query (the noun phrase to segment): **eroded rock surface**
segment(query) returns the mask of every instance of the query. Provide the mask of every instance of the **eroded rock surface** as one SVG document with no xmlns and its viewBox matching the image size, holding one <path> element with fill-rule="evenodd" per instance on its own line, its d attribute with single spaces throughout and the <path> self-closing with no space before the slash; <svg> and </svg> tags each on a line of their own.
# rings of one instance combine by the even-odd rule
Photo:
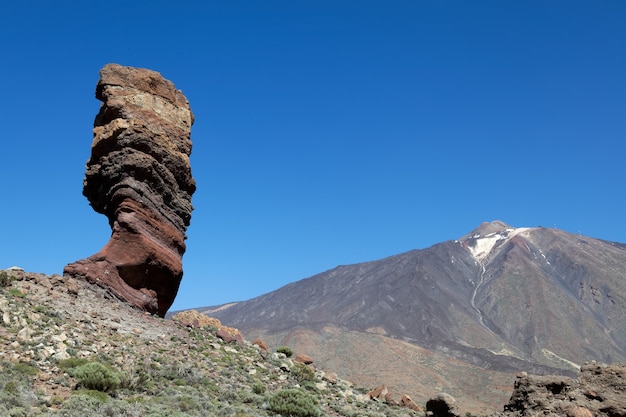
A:
<svg viewBox="0 0 626 417">
<path fill-rule="evenodd" d="M 187 99 L 173 84 L 154 71 L 108 64 L 101 70 L 95 96 L 103 103 L 94 123 L 94 134 L 91 157 L 87 163 L 83 193 L 88 199 L 94 210 L 107 216 L 112 230 L 110 241 L 96 254 L 68 265 L 64 269 L 64 275 L 82 278 L 101 286 L 110 288 L 116 295 L 143 310 L 163 316 L 174 301 L 183 274 L 182 257 L 185 251 L 185 233 L 190 221 L 192 209 L 191 198 L 196 188 L 191 172 L 189 157 L 192 148 L 190 133 L 193 117 Z"/>
<path fill-rule="evenodd" d="M 572 378 L 561 376 L 548 376 L 520 375 L 515 383 L 514 391 L 509 402 L 498 416 L 509 417 L 549 416 L 586 417 L 596 416 L 609 417 L 626 417 L 626 364 L 604 365 L 593 363 L 582 366 L 579 378 Z"/>
</svg>

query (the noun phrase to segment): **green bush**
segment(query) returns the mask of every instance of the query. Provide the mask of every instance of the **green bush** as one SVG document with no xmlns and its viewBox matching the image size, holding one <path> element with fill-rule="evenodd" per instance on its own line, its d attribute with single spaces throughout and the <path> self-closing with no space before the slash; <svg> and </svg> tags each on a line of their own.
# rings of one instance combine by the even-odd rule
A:
<svg viewBox="0 0 626 417">
<path fill-rule="evenodd" d="M 269 409 L 273 412 L 281 414 L 284 417 L 318 417 L 322 415 L 321 411 L 317 406 L 317 400 L 312 396 L 300 390 L 294 389 L 285 389 L 278 392 L 271 397 L 269 401 Z"/>
<path fill-rule="evenodd" d="M 291 373 L 295 376 L 296 380 L 300 382 L 307 381 L 315 381 L 315 371 L 310 367 L 302 363 L 295 363 Z"/>
<path fill-rule="evenodd" d="M 95 390 L 103 392 L 110 392 L 115 390 L 121 383 L 120 378 L 114 370 L 99 362 L 92 362 L 79 366 L 74 370 L 73 375 L 77 380 L 78 384 L 86 389 Z"/>
<path fill-rule="evenodd" d="M 252 385 L 252 392 L 258 395 L 264 394 L 266 389 L 265 385 L 259 382 L 257 382 Z"/>
<path fill-rule="evenodd" d="M 60 369 L 67 370 L 79 367 L 79 366 L 84 365 L 90 361 L 85 358 L 81 358 L 71 357 L 70 358 L 59 361 L 58 365 Z"/>
<path fill-rule="evenodd" d="M 38 368 L 37 368 L 26 363 L 20 362 L 13 364 L 13 368 L 20 373 L 26 375 L 30 376 L 34 376 L 38 374 L 39 372 Z"/>
<path fill-rule="evenodd" d="M 276 351 L 279 353 L 283 353 L 284 354 L 288 357 L 291 357 L 293 354 L 293 350 L 290 348 L 286 346 L 279 346 Z"/>
<path fill-rule="evenodd" d="M 82 395 L 90 397 L 95 399 L 99 402 L 104 403 L 108 401 L 109 400 L 109 396 L 104 392 L 98 390 L 94 390 L 88 389 L 90 390 L 82 390 L 78 391 L 78 395 Z"/>
</svg>

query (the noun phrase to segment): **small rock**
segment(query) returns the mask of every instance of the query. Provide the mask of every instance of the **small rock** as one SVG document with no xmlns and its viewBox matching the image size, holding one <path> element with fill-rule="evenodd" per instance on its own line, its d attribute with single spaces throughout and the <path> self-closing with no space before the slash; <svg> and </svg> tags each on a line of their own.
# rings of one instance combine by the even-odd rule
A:
<svg viewBox="0 0 626 417">
<path fill-rule="evenodd" d="M 592 412 L 588 409 L 584 407 L 579 406 L 575 406 L 568 409 L 566 412 L 567 417 L 593 417 L 593 416 Z"/>
<path fill-rule="evenodd" d="M 32 340 L 32 330 L 28 327 L 23 327 L 17 334 L 17 338 L 18 340 L 27 342 Z"/>
<path fill-rule="evenodd" d="M 313 358 L 305 354 L 297 354 L 294 360 L 295 362 L 302 363 L 308 365 L 314 362 Z"/>
<path fill-rule="evenodd" d="M 405 407 L 418 412 L 423 412 L 423 409 L 408 396 L 409 395 L 404 394 L 401 399 L 400 404 L 403 407 Z"/>
<path fill-rule="evenodd" d="M 71 278 L 70 277 L 67 281 L 66 286 L 67 284 L 67 292 L 73 295 L 78 295 L 78 285 L 75 279 Z"/>
<path fill-rule="evenodd" d="M 261 339 L 258 338 L 253 341 L 253 345 L 257 346 L 261 349 L 267 352 L 268 351 L 269 351 L 268 345 Z"/>
<path fill-rule="evenodd" d="M 375 400 L 383 399 L 387 395 L 389 391 L 387 386 L 383 384 L 370 391 L 367 395 L 368 395 L 370 399 Z"/>
</svg>

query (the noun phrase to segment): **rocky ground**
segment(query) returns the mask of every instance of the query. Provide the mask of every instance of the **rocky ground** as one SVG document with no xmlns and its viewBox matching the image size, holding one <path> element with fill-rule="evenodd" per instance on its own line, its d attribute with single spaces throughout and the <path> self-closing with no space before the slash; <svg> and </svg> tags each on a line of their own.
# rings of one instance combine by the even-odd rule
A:
<svg viewBox="0 0 626 417">
<path fill-rule="evenodd" d="M 386 386 L 361 388 L 315 367 L 314 359 L 297 353 L 291 358 L 288 346 L 277 352 L 268 351 L 263 341 L 244 341 L 235 329 L 224 327 L 217 321 L 193 312 L 187 312 L 170 320 L 143 313 L 120 301 L 106 290 L 83 281 L 57 275 L 50 276 L 19 271 L 0 272 L 0 415 L 13 417 L 46 416 L 86 417 L 95 416 L 237 416 L 345 416 L 349 417 L 416 416 L 459 416 L 455 399 L 443 393 L 422 404 L 416 404 L 407 397 L 392 398 Z M 626 366 L 589 363 L 583 367 L 579 377 L 519 375 L 510 401 L 496 417 L 555 416 L 586 417 L 597 416 L 626 417 Z"/>
<path fill-rule="evenodd" d="M 67 277 L 10 271 L 10 281 L 0 291 L 0 416 L 207 416 L 272 416 L 281 415 L 308 416 L 412 416 L 425 414 L 405 407 L 388 405 L 383 401 L 369 399 L 367 388 L 359 388 L 348 382 L 296 361 L 282 353 L 266 351 L 257 344 L 235 338 L 231 341 L 223 333 L 235 330 L 226 327 L 217 338 L 219 322 L 201 323 L 187 316 L 177 321 L 142 313 L 117 299 L 105 289 Z M 98 363 L 106 366 L 102 380 L 112 375 L 112 387 L 93 385 L 78 370 L 86 363 Z M 281 409 L 279 398 L 292 395 L 296 399 L 281 400 L 288 407 L 301 407 L 291 411 Z"/>
<path fill-rule="evenodd" d="M 581 372 L 578 378 L 571 378 L 560 376 L 538 376 L 521 373 L 516 381 L 514 391 L 509 402 L 505 407 L 505 411 L 498 416 L 515 417 L 548 416 L 589 417 L 595 416 L 626 417 L 626 364 L 605 365 L 592 362 L 581 367 Z"/>
</svg>

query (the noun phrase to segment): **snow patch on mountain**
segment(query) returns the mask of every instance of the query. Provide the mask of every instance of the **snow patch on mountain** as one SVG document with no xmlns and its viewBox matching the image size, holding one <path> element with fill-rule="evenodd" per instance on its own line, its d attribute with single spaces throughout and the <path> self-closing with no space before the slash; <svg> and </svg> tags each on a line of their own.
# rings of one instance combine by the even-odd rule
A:
<svg viewBox="0 0 626 417">
<path fill-rule="evenodd" d="M 501 241 L 507 240 L 525 231 L 529 230 L 529 228 L 507 228 L 500 231 L 488 233 L 484 235 L 476 233 L 466 240 L 468 250 L 477 260 L 481 262 L 489 255 L 496 244 Z"/>
</svg>

